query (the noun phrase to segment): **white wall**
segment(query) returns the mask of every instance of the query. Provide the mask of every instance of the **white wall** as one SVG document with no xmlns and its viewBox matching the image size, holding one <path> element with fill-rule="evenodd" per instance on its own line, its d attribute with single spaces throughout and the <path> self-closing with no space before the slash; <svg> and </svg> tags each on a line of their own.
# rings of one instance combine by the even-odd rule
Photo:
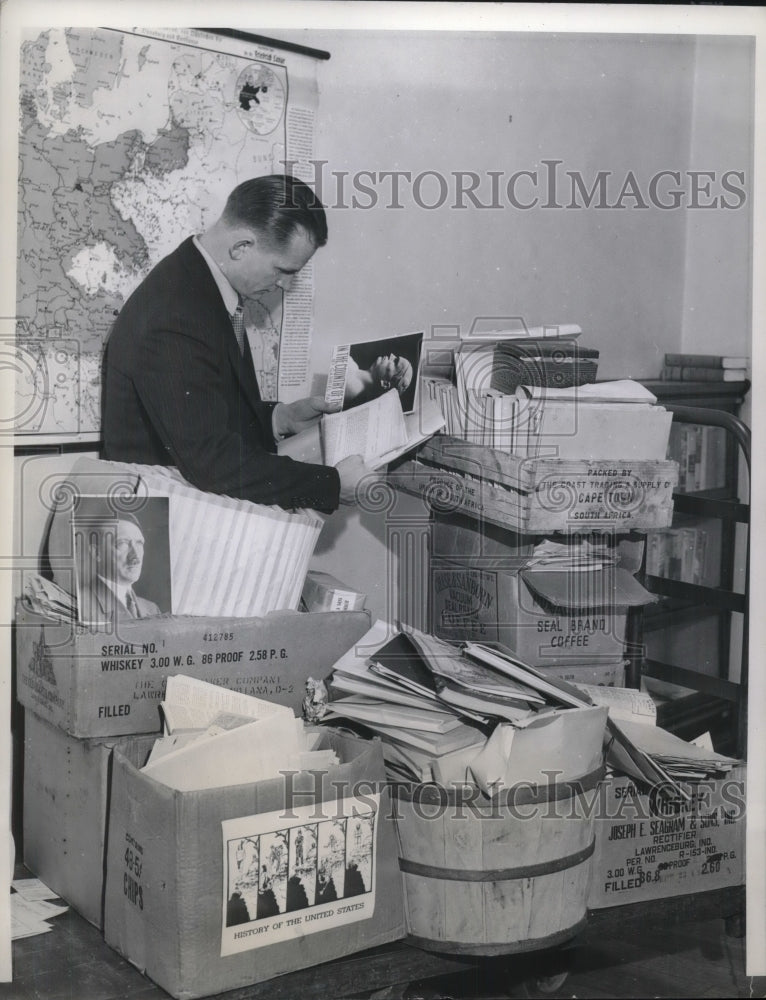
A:
<svg viewBox="0 0 766 1000">
<path fill-rule="evenodd" d="M 750 260 L 752 249 L 752 213 L 748 210 L 725 211 L 701 208 L 685 212 L 686 230 L 681 344 L 683 351 L 750 355 L 752 279 Z M 696 43 L 689 161 L 693 169 L 723 172 L 734 169 L 746 170 L 751 176 L 753 157 L 753 83 L 754 39 L 744 38 L 702 37 Z"/>
<path fill-rule="evenodd" d="M 692 36 L 485 34 L 313 31 L 281 33 L 284 37 L 330 51 L 332 59 L 319 65 L 320 113 L 315 155 L 324 161 L 322 195 L 329 209 L 330 240 L 316 258 L 315 330 L 312 350 L 313 390 L 320 389 L 333 344 L 440 326 L 467 328 L 479 316 L 522 316 L 529 324 L 575 322 L 583 327 L 582 343 L 601 349 L 599 377 L 658 377 L 666 350 L 715 350 L 732 331 L 743 350 L 749 336 L 750 204 L 732 211 L 640 208 L 628 197 L 623 208 L 513 208 L 503 194 L 500 208 L 452 208 L 453 199 L 434 211 L 419 207 L 408 184 L 402 187 L 401 210 L 390 207 L 389 182 L 373 185 L 378 201 L 372 208 L 348 207 L 353 191 L 347 178 L 343 197 L 331 172 L 438 171 L 454 189 L 453 171 L 476 171 L 485 183 L 476 190 L 483 203 L 491 202 L 488 171 L 503 171 L 503 186 L 516 170 L 539 170 L 541 202 L 545 197 L 541 160 L 562 160 L 559 171 L 579 171 L 589 189 L 600 171 L 610 171 L 607 202 L 613 205 L 630 170 L 647 202 L 647 185 L 659 170 L 680 170 L 686 200 L 690 195 L 685 170 L 751 170 L 748 124 L 752 114 L 752 47 L 747 39 L 696 39 Z M 386 515 L 340 512 L 323 538 L 319 564 L 370 593 L 374 613 L 395 616 L 396 587 L 382 577 L 398 579 L 397 560 L 385 551 Z M 421 200 L 433 203 L 440 194 L 434 180 L 422 187 Z M 520 198 L 532 197 L 530 182 L 517 187 Z M 570 203 L 568 185 L 560 189 L 559 203 Z"/>
<path fill-rule="evenodd" d="M 541 170 L 544 158 L 562 160 L 560 171 L 580 171 L 589 187 L 600 170 L 612 171 L 612 202 L 629 170 L 645 185 L 659 169 L 685 169 L 688 163 L 696 45 L 689 37 L 489 35 L 311 32 L 305 40 L 330 50 L 332 59 L 319 67 L 321 102 L 317 152 L 332 171 L 435 170 L 448 177 L 455 170 L 504 171 L 504 181 L 517 170 Z M 412 199 L 399 211 L 380 201 L 373 209 L 330 209 L 331 243 L 317 258 L 314 363 L 323 372 L 330 344 L 353 336 L 363 339 L 439 324 L 469 326 L 476 315 L 521 315 L 530 323 L 580 322 L 588 343 L 602 350 L 602 375 L 657 376 L 663 350 L 680 345 L 687 213 L 655 209 L 520 209 L 507 206 L 497 209 L 420 209 Z M 519 197 L 531 196 L 531 183 L 520 181 Z M 434 181 L 422 199 L 438 196 Z"/>
</svg>

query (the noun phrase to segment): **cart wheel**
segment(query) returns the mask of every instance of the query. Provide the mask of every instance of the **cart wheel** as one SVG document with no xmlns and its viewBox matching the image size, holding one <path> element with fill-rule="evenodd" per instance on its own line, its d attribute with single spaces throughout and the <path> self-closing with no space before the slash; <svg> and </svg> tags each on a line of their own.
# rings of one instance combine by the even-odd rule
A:
<svg viewBox="0 0 766 1000">
<path fill-rule="evenodd" d="M 521 995 L 530 998 L 552 997 L 558 995 L 561 990 L 567 981 L 570 975 L 569 971 L 564 971 L 559 973 L 547 976 L 535 976 L 525 981 L 522 985 L 522 991 Z"/>
</svg>

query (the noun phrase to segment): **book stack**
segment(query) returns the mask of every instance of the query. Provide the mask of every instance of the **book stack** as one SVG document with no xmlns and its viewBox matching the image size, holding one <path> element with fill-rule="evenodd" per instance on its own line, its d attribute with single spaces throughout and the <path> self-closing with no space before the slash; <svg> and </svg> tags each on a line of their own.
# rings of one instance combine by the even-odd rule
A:
<svg viewBox="0 0 766 1000">
<path fill-rule="evenodd" d="M 493 366 L 491 388 L 507 394 L 513 392 L 520 386 L 533 386 L 555 388 L 568 388 L 596 382 L 599 350 L 581 346 L 573 336 L 553 339 L 533 339 L 501 341 L 495 345 L 493 353 Z"/>
<path fill-rule="evenodd" d="M 666 353 L 661 374 L 662 381 L 700 381 L 741 382 L 746 380 L 749 363 L 749 358 L 745 356 L 680 353 Z"/>
</svg>

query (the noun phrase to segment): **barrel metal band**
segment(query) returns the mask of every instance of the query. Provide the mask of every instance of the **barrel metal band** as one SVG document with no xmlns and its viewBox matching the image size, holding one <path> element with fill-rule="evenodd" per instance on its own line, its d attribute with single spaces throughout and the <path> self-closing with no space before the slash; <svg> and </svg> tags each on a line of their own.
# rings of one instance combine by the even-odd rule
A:
<svg viewBox="0 0 766 1000">
<path fill-rule="evenodd" d="M 442 868 L 424 864 L 399 857 L 399 867 L 402 872 L 419 876 L 450 881 L 477 882 L 496 882 L 524 878 L 530 878 L 550 874 L 574 867 L 591 857 L 595 849 L 595 838 L 588 846 L 572 854 L 545 862 L 508 869 L 484 870 L 473 870 Z"/>
</svg>

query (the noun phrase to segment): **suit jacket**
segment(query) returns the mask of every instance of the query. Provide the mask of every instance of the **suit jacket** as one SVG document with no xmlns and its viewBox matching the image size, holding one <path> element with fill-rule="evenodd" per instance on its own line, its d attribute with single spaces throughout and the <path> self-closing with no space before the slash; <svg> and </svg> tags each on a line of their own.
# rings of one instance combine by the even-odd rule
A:
<svg viewBox="0 0 766 1000">
<path fill-rule="evenodd" d="M 277 504 L 285 508 L 310 507 L 329 512 L 338 507 L 340 483 L 337 470 L 277 456 L 271 425 L 273 405 L 261 401 L 251 357 L 241 358 L 230 319 L 210 269 L 190 238 L 161 261 L 127 300 L 111 330 L 106 350 L 102 420 L 105 458 L 113 461 L 174 466 L 197 488 L 265 504 Z"/>
<path fill-rule="evenodd" d="M 116 617 L 117 621 L 134 619 L 127 608 L 106 585 L 101 579 L 97 578 L 88 585 L 84 585 L 79 588 L 78 603 L 78 613 L 80 621 L 90 625 L 111 620 Z M 140 618 L 156 616 L 162 614 L 158 605 L 147 599 L 140 597 L 134 592 Z"/>
</svg>

